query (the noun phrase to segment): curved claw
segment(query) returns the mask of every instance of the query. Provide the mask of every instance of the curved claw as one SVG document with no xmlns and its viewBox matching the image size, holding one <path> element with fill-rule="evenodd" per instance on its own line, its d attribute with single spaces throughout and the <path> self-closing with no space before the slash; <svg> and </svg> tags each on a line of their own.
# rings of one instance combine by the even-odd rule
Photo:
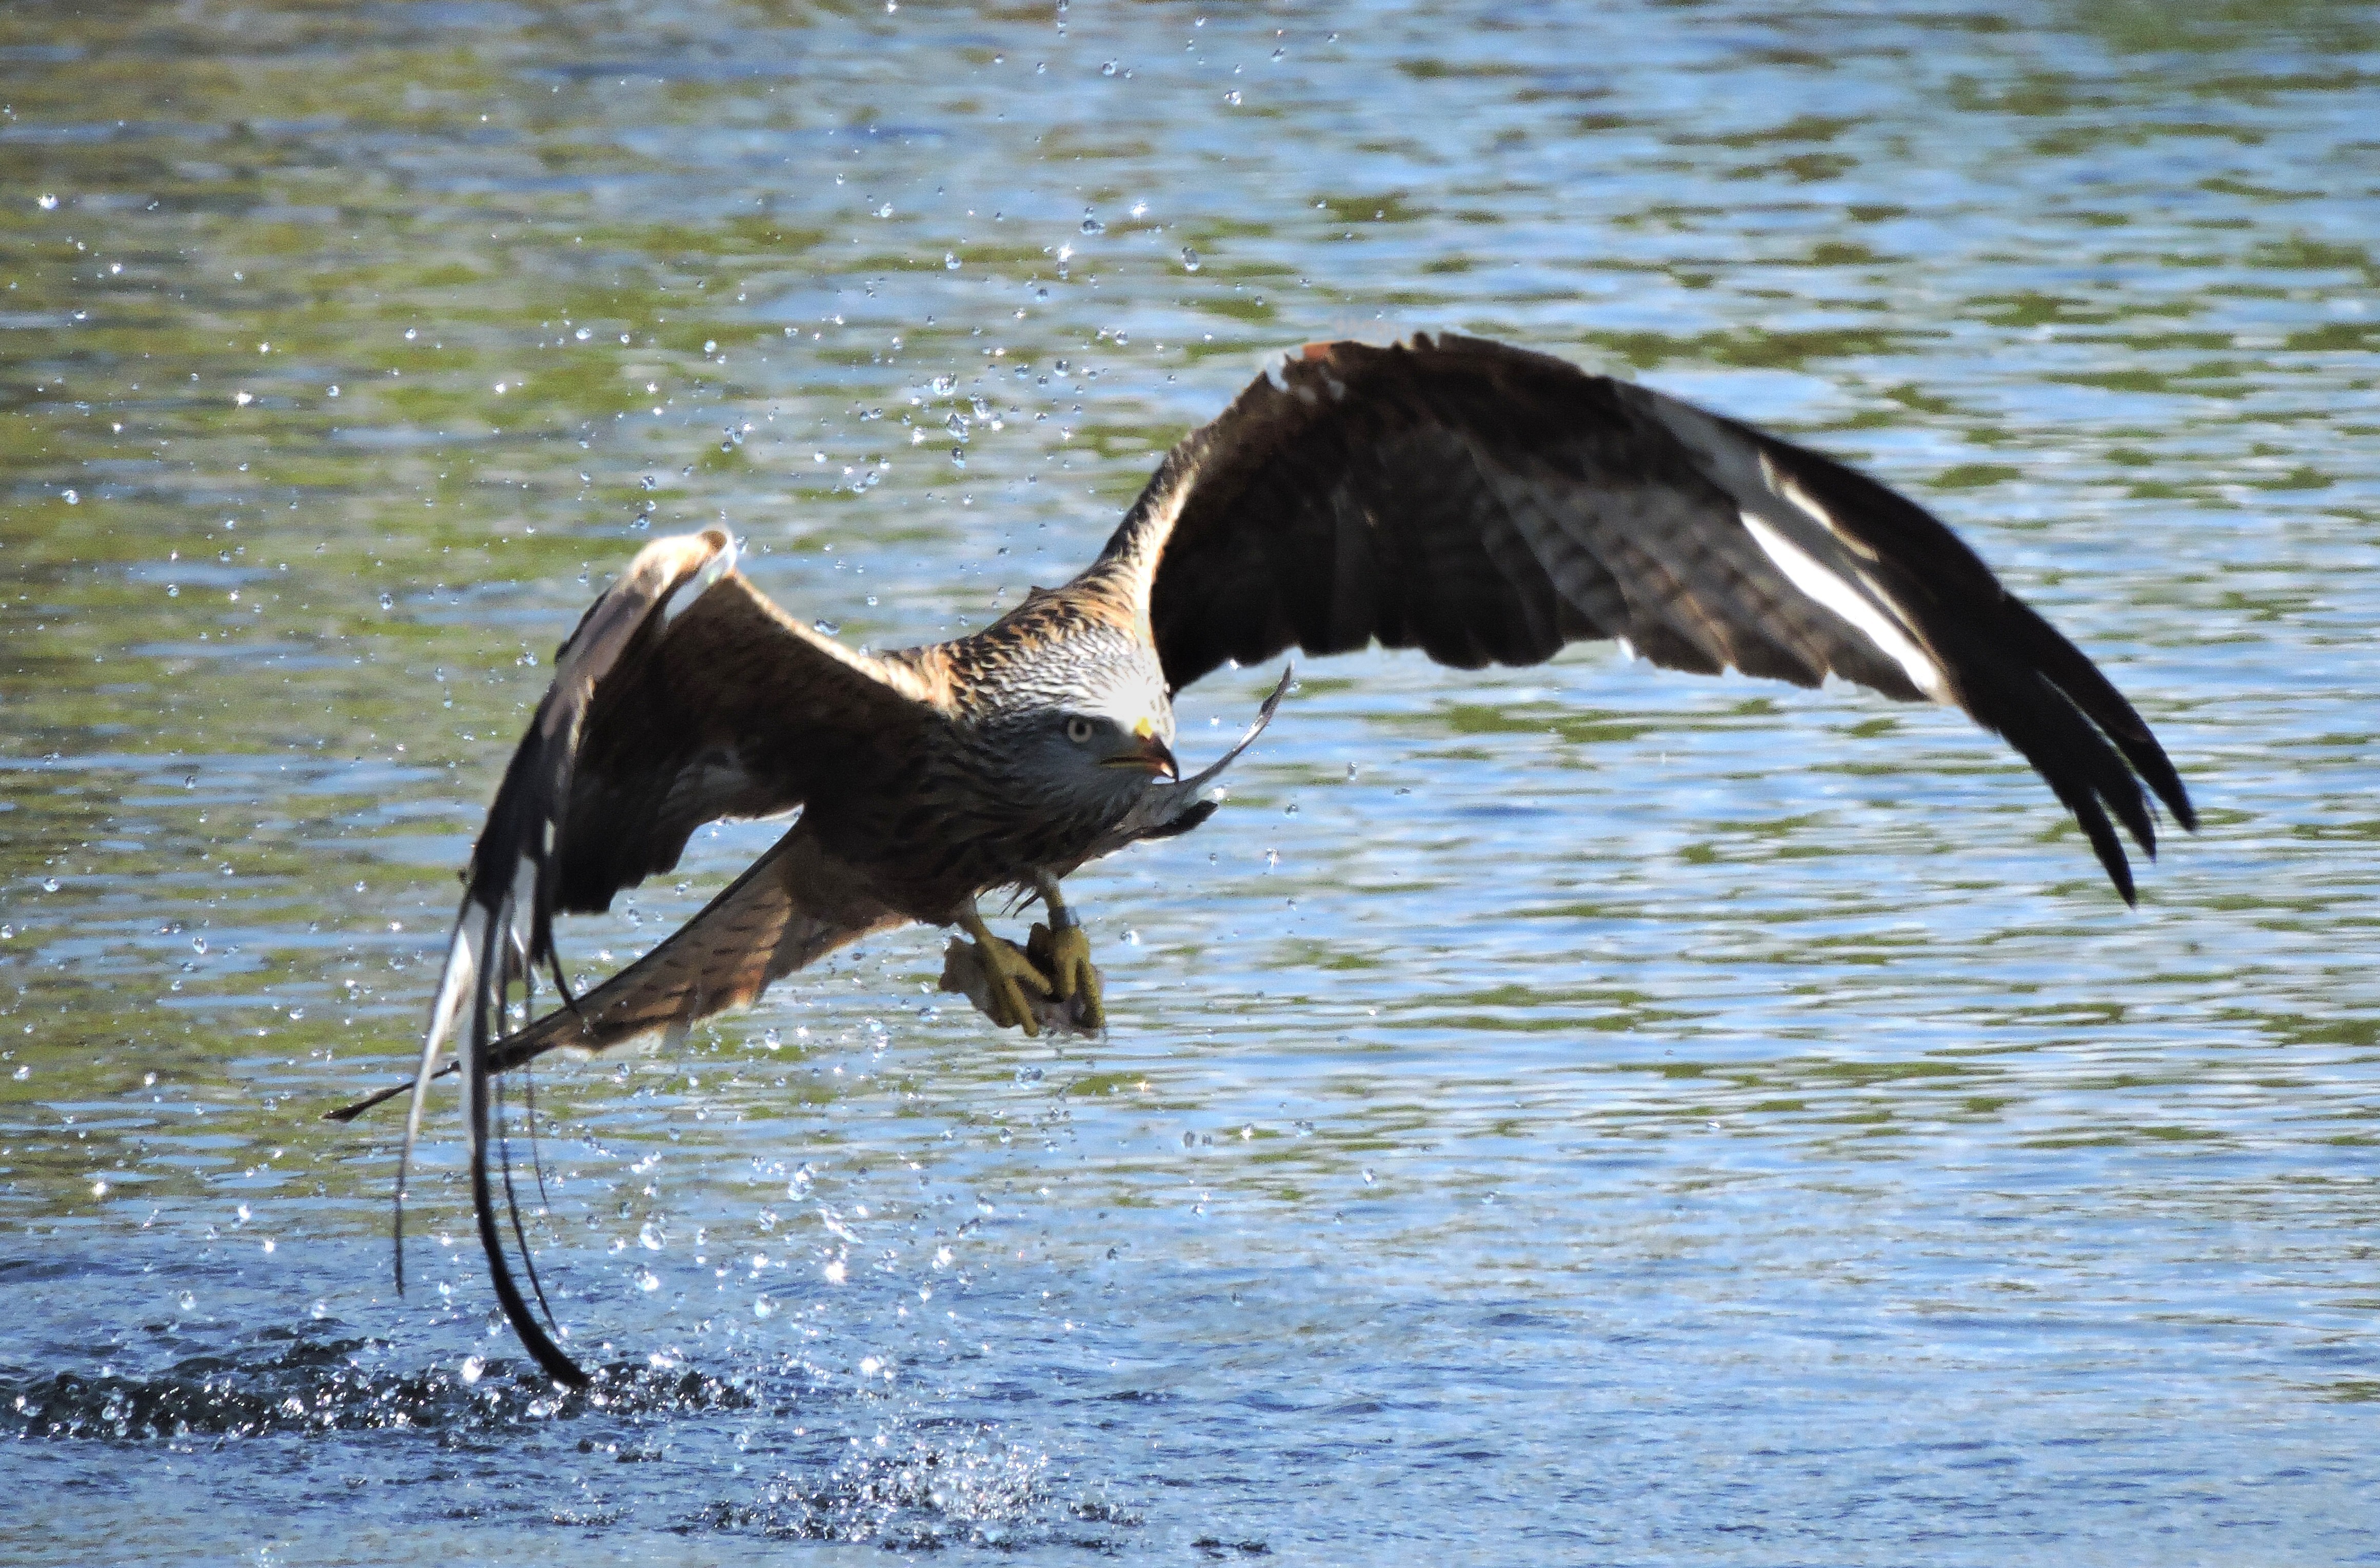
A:
<svg viewBox="0 0 2380 1568">
<path fill-rule="evenodd" d="M 1105 1028 L 1102 987 L 1099 972 L 1091 963 L 1087 933 L 1079 926 L 1069 924 L 1054 930 L 1042 923 L 1032 927 L 1026 953 L 1050 977 L 1052 995 L 1059 1001 L 1078 1001 L 1074 1013 L 1083 1029 L 1095 1032 Z"/>
<path fill-rule="evenodd" d="M 1013 943 L 987 933 L 976 941 L 977 954 L 989 985 L 987 1015 L 1000 1027 L 1019 1027 L 1027 1037 L 1038 1037 L 1039 1030 L 1035 1011 L 1026 999 L 1026 991 L 1046 998 L 1052 994 L 1052 983 L 1026 954 Z"/>
</svg>

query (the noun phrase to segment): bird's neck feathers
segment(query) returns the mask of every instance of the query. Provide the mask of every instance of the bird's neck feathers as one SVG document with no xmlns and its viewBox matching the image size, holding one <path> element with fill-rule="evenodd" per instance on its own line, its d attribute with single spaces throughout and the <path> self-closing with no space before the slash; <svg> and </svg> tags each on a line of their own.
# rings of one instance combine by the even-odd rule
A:
<svg viewBox="0 0 2380 1568">
<path fill-rule="evenodd" d="M 1155 657 L 1145 610 L 1096 574 L 1098 568 L 1056 590 L 1033 588 L 1023 602 L 978 633 L 936 646 L 958 705 L 982 718 L 1003 711 L 1054 706 L 1110 685 L 1146 663 L 1155 668 Z"/>
<path fill-rule="evenodd" d="M 1146 602 L 1136 568 L 1124 562 L 1101 558 L 1060 589 L 1030 588 L 1025 600 L 994 625 L 1014 621 L 1031 625 L 1044 637 L 1062 636 L 1079 631 L 1107 631 L 1153 645 Z"/>
</svg>

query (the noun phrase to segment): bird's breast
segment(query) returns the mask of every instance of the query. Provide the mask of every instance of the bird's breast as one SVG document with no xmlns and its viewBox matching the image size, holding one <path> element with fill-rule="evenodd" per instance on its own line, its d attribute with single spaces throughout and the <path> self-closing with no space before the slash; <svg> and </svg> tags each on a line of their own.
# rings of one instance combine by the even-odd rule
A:
<svg viewBox="0 0 2380 1568">
<path fill-rule="evenodd" d="M 1137 779 L 1102 795 L 1073 797 L 955 748 L 936 749 L 897 778 L 860 780 L 814 799 L 808 811 L 828 845 L 850 862 L 866 868 L 886 902 L 921 920 L 941 921 L 962 901 L 991 889 L 1026 885 L 1039 869 L 1062 875 L 1086 860 L 1093 845 L 1123 816 L 1148 784 Z"/>
</svg>

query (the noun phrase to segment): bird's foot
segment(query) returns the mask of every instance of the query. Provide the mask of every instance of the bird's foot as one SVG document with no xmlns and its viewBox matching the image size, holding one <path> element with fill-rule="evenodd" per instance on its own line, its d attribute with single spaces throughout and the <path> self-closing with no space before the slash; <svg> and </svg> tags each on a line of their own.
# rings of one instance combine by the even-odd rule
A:
<svg viewBox="0 0 2380 1568">
<path fill-rule="evenodd" d="M 1079 1028 L 1095 1033 L 1105 1027 L 1101 979 L 1091 961 L 1087 932 L 1070 921 L 1055 929 L 1040 923 L 1030 929 L 1026 954 L 1049 978 L 1055 1001 L 1074 1003 L 1073 1015 Z"/>
<path fill-rule="evenodd" d="M 1044 965 L 1050 961 L 1047 936 L 1037 936 L 1026 952 L 994 936 L 990 944 L 954 936 L 946 946 L 941 990 L 964 995 L 997 1027 L 1020 1027 L 1029 1035 L 1086 1035 L 1098 1033 L 1105 1026 L 1095 971 L 1086 986 L 1077 970 L 1072 995 L 1060 998 Z M 1022 1015 L 1002 1003 L 995 987 L 995 965 L 1003 965 L 1022 1006 Z"/>
<path fill-rule="evenodd" d="M 1053 989 L 1051 980 L 1026 952 L 1003 939 L 986 933 L 968 946 L 967 954 L 984 983 L 985 996 L 970 999 L 1000 1027 L 1020 1027 L 1029 1038 L 1040 1032 L 1034 1002 L 1050 998 Z"/>
</svg>

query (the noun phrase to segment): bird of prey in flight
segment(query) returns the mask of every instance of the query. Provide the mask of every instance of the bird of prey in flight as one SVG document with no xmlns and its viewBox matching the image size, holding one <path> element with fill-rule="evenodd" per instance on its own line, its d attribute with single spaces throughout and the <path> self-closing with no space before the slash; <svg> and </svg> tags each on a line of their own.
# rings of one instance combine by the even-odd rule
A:
<svg viewBox="0 0 2380 1568">
<path fill-rule="evenodd" d="M 2153 857 L 2152 793 L 2185 829 L 2195 824 L 2184 786 L 2147 725 L 2099 670 L 1921 505 L 1839 463 L 1752 427 L 1536 352 L 1451 334 L 1387 347 L 1314 344 L 1283 359 L 1170 452 L 1094 562 L 971 636 L 892 653 L 857 652 L 781 611 L 738 572 L 721 531 L 653 541 L 592 606 L 556 656 L 554 678 L 509 765 L 474 849 L 416 1076 L 338 1115 L 411 1089 L 407 1159 L 433 1076 L 459 1072 L 479 1230 L 504 1310 L 545 1371 L 574 1387 L 588 1380 L 527 1305 L 504 1257 L 490 1171 L 491 1098 L 499 1076 L 557 1046 L 598 1051 L 753 1001 L 772 981 L 867 935 L 913 921 L 957 928 L 945 978 L 1003 1027 L 1102 1027 L 1101 983 L 1060 883 L 1077 868 L 1135 841 L 1187 832 L 1216 808 L 1202 786 L 1222 765 L 1183 781 L 1173 753 L 1173 694 L 1226 662 L 1409 646 L 1455 668 L 1540 663 L 1574 640 L 1611 639 L 1659 667 L 1819 685 L 1830 674 L 1897 699 L 1957 706 L 2022 755 L 2075 818 L 2119 895 L 2135 898 L 2119 823 Z M 617 892 L 673 868 L 701 824 L 797 813 L 785 835 L 682 929 L 592 991 L 572 998 L 553 953 L 553 916 L 605 909 Z M 1047 918 L 1022 950 L 988 930 L 978 902 L 995 893 L 1039 900 Z M 505 1036 L 506 1003 L 544 965 L 564 1003 Z"/>
</svg>

